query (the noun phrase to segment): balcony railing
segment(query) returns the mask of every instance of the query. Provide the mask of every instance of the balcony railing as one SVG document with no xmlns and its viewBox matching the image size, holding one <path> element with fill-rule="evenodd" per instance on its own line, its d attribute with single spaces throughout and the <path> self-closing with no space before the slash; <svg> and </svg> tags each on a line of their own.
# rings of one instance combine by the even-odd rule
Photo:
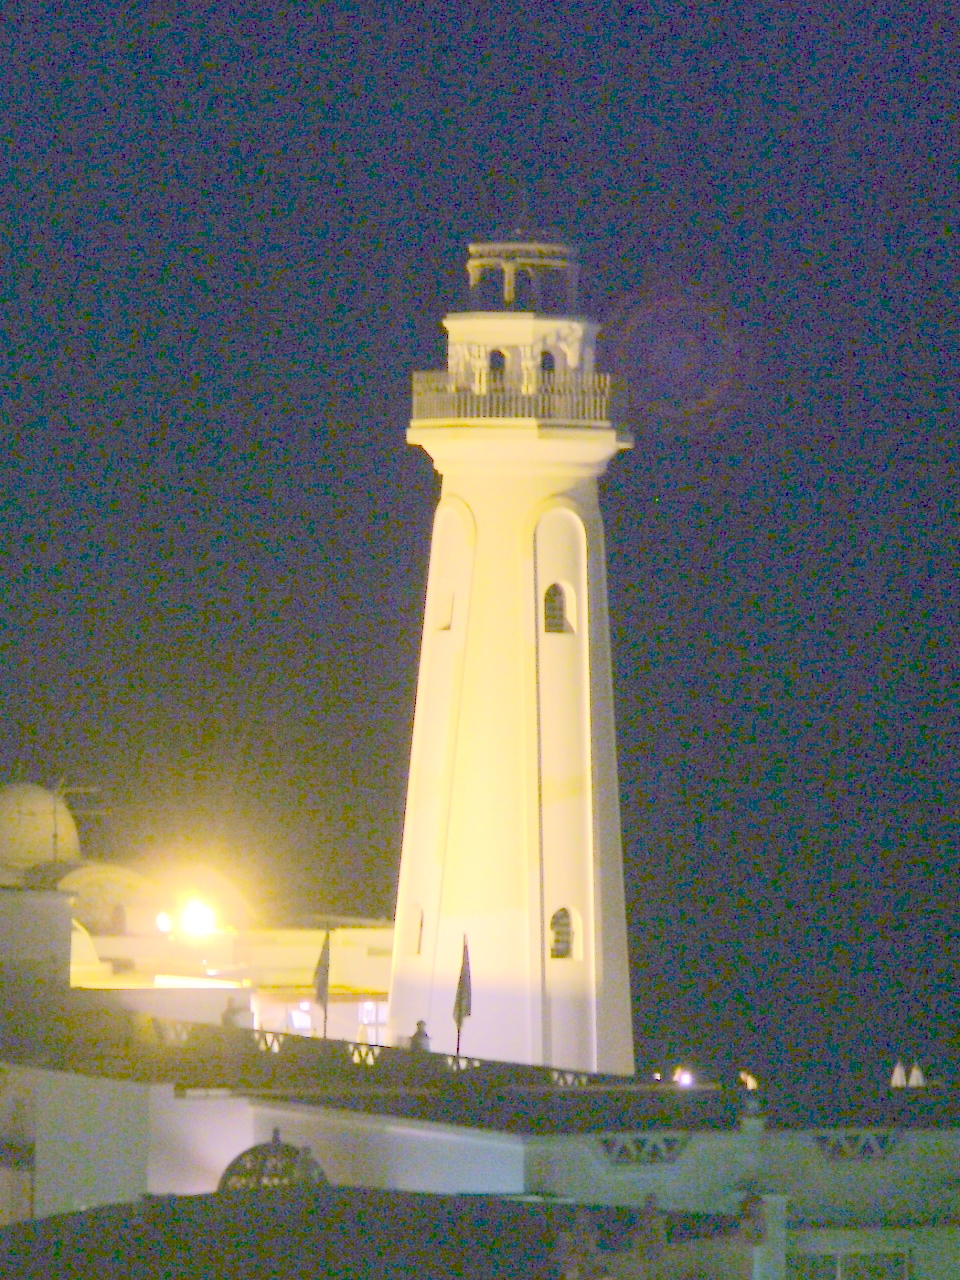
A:
<svg viewBox="0 0 960 1280">
<path fill-rule="evenodd" d="M 458 386 L 447 370 L 418 372 L 413 373 L 412 417 L 414 421 L 433 420 L 454 421 L 497 419 L 530 419 L 562 425 L 608 426 L 617 418 L 621 403 L 620 389 L 610 374 L 599 374 L 564 377 L 541 375 L 538 386 L 531 390 L 523 389 L 520 384 L 490 375 L 486 389 L 480 392 L 470 387 Z"/>
</svg>

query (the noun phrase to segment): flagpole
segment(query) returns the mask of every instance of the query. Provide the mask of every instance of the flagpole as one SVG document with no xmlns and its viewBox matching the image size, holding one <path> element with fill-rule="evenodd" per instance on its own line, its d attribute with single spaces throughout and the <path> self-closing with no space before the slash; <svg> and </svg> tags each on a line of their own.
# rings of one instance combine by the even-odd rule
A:
<svg viewBox="0 0 960 1280">
<path fill-rule="evenodd" d="M 323 1005 L 323 1039 L 327 1038 L 330 969 L 330 932 L 329 927 L 326 932 L 321 952 L 314 974 L 314 992 L 316 1003 Z"/>
<path fill-rule="evenodd" d="M 456 1053 L 459 1058 L 461 1039 L 462 1025 L 466 1018 L 470 1016 L 472 1008 L 471 978 L 468 946 L 466 934 L 464 935 L 462 960 L 453 1009 L 453 1017 L 457 1030 Z"/>
</svg>

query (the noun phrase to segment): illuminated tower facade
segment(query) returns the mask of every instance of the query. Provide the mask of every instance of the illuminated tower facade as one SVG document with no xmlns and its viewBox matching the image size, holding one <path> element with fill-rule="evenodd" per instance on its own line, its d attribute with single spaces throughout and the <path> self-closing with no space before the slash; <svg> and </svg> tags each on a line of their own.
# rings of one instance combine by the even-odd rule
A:
<svg viewBox="0 0 960 1280">
<path fill-rule="evenodd" d="M 576 313 L 576 255 L 564 245 L 533 243 L 471 244 L 467 266 L 473 310 L 447 315 L 448 361 L 444 371 L 415 374 L 409 442 L 428 452 L 443 481 L 433 531 L 400 871 L 390 1001 L 390 1039 L 401 1043 L 422 1019 L 435 1050 L 453 1051 L 457 1033 L 452 1013 L 467 942 L 472 1010 L 461 1031 L 463 1054 L 582 1070 L 633 1073 L 633 1059 L 603 532 L 596 481 L 614 455 L 632 443 L 613 423 L 611 381 L 593 368 L 598 326 Z"/>
</svg>

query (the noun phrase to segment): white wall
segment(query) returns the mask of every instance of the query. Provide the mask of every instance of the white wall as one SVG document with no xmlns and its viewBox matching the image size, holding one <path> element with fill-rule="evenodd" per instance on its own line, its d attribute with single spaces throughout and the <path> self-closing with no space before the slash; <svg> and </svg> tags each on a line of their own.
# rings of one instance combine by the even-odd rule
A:
<svg viewBox="0 0 960 1280">
<path fill-rule="evenodd" d="M 232 1160 L 255 1143 L 252 1105 L 247 1098 L 231 1096 L 227 1091 L 199 1091 L 177 1096 L 171 1086 L 156 1086 L 151 1090 L 149 1122 L 150 1137 L 149 1190 L 151 1194 L 197 1194 L 215 1191 L 222 1173 Z"/>
<path fill-rule="evenodd" d="M 613 1165 L 601 1146 L 602 1135 L 592 1134 L 529 1138 L 527 1150 L 528 1172 L 527 1188 L 530 1192 L 589 1203 L 640 1205 L 653 1193 L 660 1208 L 674 1212 L 737 1213 L 744 1194 L 736 1185 L 756 1175 L 755 1147 L 748 1136 L 736 1133 L 676 1133 L 681 1147 L 675 1159 L 661 1159 L 646 1163 Z M 657 1138 L 669 1136 L 661 1130 Z"/>
<path fill-rule="evenodd" d="M 520 1194 L 524 1188 L 523 1140 L 508 1135 L 294 1104 L 272 1104 L 217 1093 L 176 1095 L 170 1087 L 155 1088 L 151 1094 L 149 1192 L 156 1194 L 194 1194 L 215 1191 L 225 1167 L 239 1154 L 257 1143 L 269 1141 L 276 1127 L 283 1141 L 309 1149 L 333 1184 L 446 1193 L 480 1193 Z"/>
<path fill-rule="evenodd" d="M 436 1051 L 452 1052 L 458 1039 L 452 1013 L 465 936 L 469 944 L 473 1011 L 463 1027 L 462 1051 L 479 1057 L 633 1073 L 612 706 L 600 524 L 595 479 L 622 443 L 613 429 L 541 431 L 528 423 L 491 419 L 480 425 L 413 426 L 407 439 L 426 448 L 443 478 L 429 576 L 401 860 L 388 1039 L 396 1044 L 424 1019 Z M 545 887 L 556 905 L 580 911 L 586 957 L 550 974 L 557 1036 L 545 1024 L 543 999 L 548 949 L 543 920 Z M 586 631 L 542 638 L 542 592 L 556 574 L 566 581 Z M 559 713 L 549 724 L 542 779 L 537 653 L 544 659 L 545 694 Z M 540 551 L 547 583 L 535 581 L 536 527 L 543 517 Z M 573 668 L 578 680 L 562 698 Z M 542 832 L 542 791 L 548 828 Z"/>
<path fill-rule="evenodd" d="M 271 1106 L 258 1103 L 255 1107 L 256 1141 L 268 1141 L 277 1126 L 283 1141 L 309 1148 L 333 1184 L 449 1194 L 471 1193 L 520 1194 L 524 1189 L 523 1143 L 521 1137 L 388 1117 L 376 1117 L 351 1112 L 294 1106 Z"/>
<path fill-rule="evenodd" d="M 911 1251 L 914 1280 L 955 1280 L 960 1274 L 960 1229 L 954 1226 L 937 1229 L 929 1228 L 912 1231 Z"/>
<path fill-rule="evenodd" d="M 34 1080 L 35 1130 L 34 1214 L 39 1217 L 115 1203 L 136 1201 L 149 1190 L 147 1176 L 150 1142 L 149 1109 L 149 1086 L 131 1082 L 90 1078 L 66 1073 L 38 1071 Z"/>
</svg>

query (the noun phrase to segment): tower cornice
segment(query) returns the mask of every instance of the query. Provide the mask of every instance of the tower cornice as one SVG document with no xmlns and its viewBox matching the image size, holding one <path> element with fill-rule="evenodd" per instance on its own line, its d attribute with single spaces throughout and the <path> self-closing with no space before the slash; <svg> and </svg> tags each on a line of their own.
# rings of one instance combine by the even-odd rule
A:
<svg viewBox="0 0 960 1280">
<path fill-rule="evenodd" d="M 526 420 L 498 421 L 496 425 L 477 425 L 469 423 L 452 423 L 443 425 L 412 423 L 407 435 L 408 443 L 419 446 L 428 453 L 441 473 L 454 468 L 468 466 L 475 470 L 491 471 L 518 468 L 528 472 L 553 472 L 597 476 L 618 452 L 632 447 L 632 439 L 619 433 L 610 425 L 584 428 L 543 426 Z"/>
</svg>

